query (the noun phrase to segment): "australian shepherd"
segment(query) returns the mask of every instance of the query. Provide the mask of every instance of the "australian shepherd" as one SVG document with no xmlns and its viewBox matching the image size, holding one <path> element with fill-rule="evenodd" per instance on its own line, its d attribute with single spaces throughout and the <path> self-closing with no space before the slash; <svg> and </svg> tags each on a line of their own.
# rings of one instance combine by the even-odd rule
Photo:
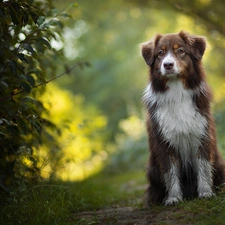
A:
<svg viewBox="0 0 225 225">
<path fill-rule="evenodd" d="M 151 40 L 141 45 L 142 55 L 150 69 L 149 74 L 149 83 L 146 88 L 144 93 L 143 100 L 148 110 L 147 126 L 149 141 L 150 157 L 148 166 L 147 177 L 150 184 L 147 190 L 147 200 L 148 204 L 155 203 L 163 203 L 166 205 L 174 205 L 185 198 L 188 199 L 192 197 L 207 198 L 214 196 L 215 189 L 225 182 L 225 166 L 222 158 L 217 148 L 215 132 L 215 126 L 210 107 L 212 99 L 212 94 L 206 80 L 201 60 L 205 50 L 206 44 L 205 39 L 199 36 L 191 35 L 182 31 L 176 34 L 157 35 Z"/>
</svg>

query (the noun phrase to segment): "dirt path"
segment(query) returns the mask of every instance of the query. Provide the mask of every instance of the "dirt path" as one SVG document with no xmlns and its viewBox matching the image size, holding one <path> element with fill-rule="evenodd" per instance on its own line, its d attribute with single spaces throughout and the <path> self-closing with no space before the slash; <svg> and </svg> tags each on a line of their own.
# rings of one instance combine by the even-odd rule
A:
<svg viewBox="0 0 225 225">
<path fill-rule="evenodd" d="M 157 210 L 155 208 L 151 209 L 126 206 L 121 207 L 120 205 L 115 207 L 111 207 L 100 209 L 96 211 L 91 211 L 81 212 L 75 215 L 75 221 L 80 225 L 122 225 L 157 225 L 161 224 L 166 225 L 178 225 L 182 224 L 181 221 L 184 216 L 182 212 L 176 207 L 170 207 Z M 124 190 L 132 192 L 140 189 L 143 193 L 146 189 L 146 185 L 136 185 L 135 181 L 130 181 L 123 185 Z M 136 199 L 136 203 L 142 204 L 144 199 L 140 198 L 141 199 Z"/>
<path fill-rule="evenodd" d="M 177 219 L 179 220 L 179 218 L 176 219 L 176 221 L 172 218 L 174 218 L 174 214 L 179 214 L 180 216 L 180 212 L 176 211 L 176 209 L 172 208 L 168 208 L 168 210 L 156 213 L 152 213 L 150 209 L 135 209 L 131 207 L 118 207 L 116 208 L 100 209 L 95 212 L 83 212 L 75 215 L 76 218 L 79 223 L 80 224 L 84 224 L 86 225 L 91 224 L 108 225 L 106 224 L 127 225 L 147 225 L 149 224 L 154 225 L 163 224 L 172 225 L 178 224 Z M 170 216 L 173 214 L 173 217 Z"/>
</svg>

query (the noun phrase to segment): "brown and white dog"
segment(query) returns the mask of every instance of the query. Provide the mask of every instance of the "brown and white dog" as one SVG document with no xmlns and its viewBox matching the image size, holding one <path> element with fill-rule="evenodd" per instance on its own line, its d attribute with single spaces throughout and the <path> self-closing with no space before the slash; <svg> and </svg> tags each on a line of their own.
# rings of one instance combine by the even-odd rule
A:
<svg viewBox="0 0 225 225">
<path fill-rule="evenodd" d="M 207 85 L 205 75 L 201 61 L 206 45 L 205 39 L 203 37 L 191 35 L 182 31 L 177 34 L 158 35 L 153 39 L 141 45 L 143 57 L 150 68 L 149 77 L 149 83 L 145 90 L 143 100 L 148 110 L 147 131 L 148 129 L 150 155 L 149 164 L 147 175 L 150 184 L 147 191 L 148 196 L 147 200 L 148 204 L 155 203 L 163 203 L 166 205 L 172 205 L 177 203 L 184 198 L 189 198 L 197 196 L 200 198 L 207 198 L 214 195 L 215 188 L 225 182 L 225 168 L 223 160 L 217 148 L 214 121 L 211 114 L 210 103 L 212 100 L 212 95 L 209 86 Z"/>
</svg>

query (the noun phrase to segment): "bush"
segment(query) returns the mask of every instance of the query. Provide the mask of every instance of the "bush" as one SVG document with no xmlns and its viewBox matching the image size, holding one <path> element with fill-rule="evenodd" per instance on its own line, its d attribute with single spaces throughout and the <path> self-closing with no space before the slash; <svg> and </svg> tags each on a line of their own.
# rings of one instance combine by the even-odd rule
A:
<svg viewBox="0 0 225 225">
<path fill-rule="evenodd" d="M 62 53 L 51 47 L 51 40 L 59 38 L 62 24 L 57 18 L 61 14 L 54 11 L 50 1 L 39 1 L 41 2 L 18 0 L 19 1 L 10 0 L 0 2 L 0 69 L 1 73 L 0 82 L 0 158 L 0 181 L 1 187 L 0 191 L 4 190 L 7 191 L 7 187 L 18 182 L 24 182 L 38 179 L 40 174 L 40 169 L 38 166 L 38 158 L 35 153 L 35 149 L 38 149 L 41 142 L 41 138 L 40 134 L 46 126 L 56 129 L 48 119 L 41 116 L 45 110 L 41 101 L 37 100 L 37 96 L 44 93 L 46 80 L 48 76 L 52 77 L 55 73 L 54 59 L 61 57 Z M 53 141 L 54 138 L 49 133 L 49 140 Z"/>
</svg>

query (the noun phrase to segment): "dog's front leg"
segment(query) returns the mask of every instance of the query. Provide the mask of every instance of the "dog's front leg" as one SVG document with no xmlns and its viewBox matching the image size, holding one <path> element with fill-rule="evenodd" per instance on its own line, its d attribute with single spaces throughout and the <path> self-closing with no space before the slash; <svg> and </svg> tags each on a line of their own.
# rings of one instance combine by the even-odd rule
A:
<svg viewBox="0 0 225 225">
<path fill-rule="evenodd" d="M 198 190 L 198 194 L 199 198 L 206 198 L 214 196 L 214 194 L 212 190 L 212 168 L 211 163 L 207 160 L 201 157 L 200 156 L 197 160 L 197 174 Z"/>
<path fill-rule="evenodd" d="M 177 204 L 180 200 L 181 202 L 183 198 L 182 196 L 182 192 L 180 182 L 180 174 L 178 166 L 176 164 L 172 164 L 170 169 L 169 170 L 164 176 L 164 178 L 168 195 L 164 202 L 165 205 L 172 205 Z"/>
</svg>

